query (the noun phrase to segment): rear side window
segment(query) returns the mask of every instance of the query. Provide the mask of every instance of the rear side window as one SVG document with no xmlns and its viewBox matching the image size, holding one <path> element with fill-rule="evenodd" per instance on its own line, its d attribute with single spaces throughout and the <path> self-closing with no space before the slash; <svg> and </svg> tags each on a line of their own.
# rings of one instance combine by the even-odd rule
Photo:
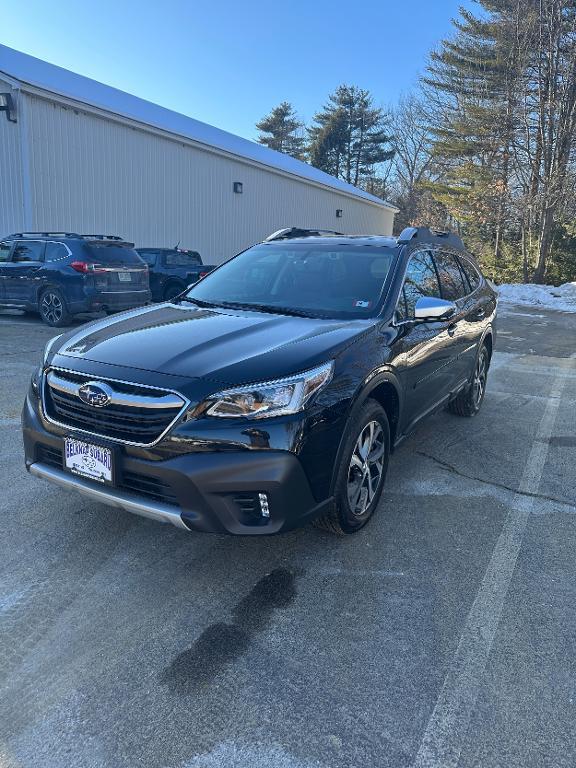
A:
<svg viewBox="0 0 576 768">
<path fill-rule="evenodd" d="M 442 292 L 442 298 L 448 301 L 457 301 L 465 296 L 469 293 L 468 286 L 464 284 L 464 279 L 456 257 L 449 253 L 445 252 L 435 252 L 434 257 L 437 266 Z"/>
<path fill-rule="evenodd" d="M 166 266 L 196 266 L 201 264 L 200 255 L 196 252 L 190 252 L 186 253 L 182 252 L 166 253 Z"/>
<path fill-rule="evenodd" d="M 17 262 L 35 262 L 42 261 L 44 257 L 44 253 L 45 243 L 41 241 L 33 241 L 27 242 L 21 241 L 16 243 L 13 252 L 12 261 Z"/>
<path fill-rule="evenodd" d="M 95 262 L 102 264 L 119 265 L 143 265 L 143 261 L 134 249 L 113 245 L 86 245 L 85 250 L 86 254 Z"/>
<path fill-rule="evenodd" d="M 45 261 L 50 262 L 59 261 L 65 259 L 69 256 L 69 252 L 65 245 L 61 243 L 51 242 L 46 242 Z"/>
<path fill-rule="evenodd" d="M 2 242 L 0 245 L 0 263 L 8 260 L 10 253 L 11 247 L 11 243 Z"/>
<path fill-rule="evenodd" d="M 479 287 L 481 280 L 480 276 L 477 270 L 468 259 L 460 256 L 460 264 L 470 286 L 470 290 L 473 291 Z"/>
<path fill-rule="evenodd" d="M 431 254 L 427 251 L 421 251 L 412 255 L 407 268 L 405 280 L 397 311 L 398 320 L 404 320 L 413 318 L 416 303 L 419 298 L 426 297 L 440 298 L 441 296 L 437 273 Z"/>
<path fill-rule="evenodd" d="M 144 262 L 150 266 L 154 266 L 157 262 L 160 255 L 160 251 L 148 250 L 139 250 L 138 253 Z"/>
</svg>

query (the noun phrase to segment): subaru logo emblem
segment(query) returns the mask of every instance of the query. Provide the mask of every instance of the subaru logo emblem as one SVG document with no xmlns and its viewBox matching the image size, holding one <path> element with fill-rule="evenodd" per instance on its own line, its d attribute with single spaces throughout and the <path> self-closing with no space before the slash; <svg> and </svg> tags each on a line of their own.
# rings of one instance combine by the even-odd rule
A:
<svg viewBox="0 0 576 768">
<path fill-rule="evenodd" d="M 106 384 L 99 382 L 87 382 L 79 387 L 78 392 L 78 397 L 86 404 L 95 407 L 104 407 L 109 403 L 113 395 L 113 390 Z"/>
</svg>

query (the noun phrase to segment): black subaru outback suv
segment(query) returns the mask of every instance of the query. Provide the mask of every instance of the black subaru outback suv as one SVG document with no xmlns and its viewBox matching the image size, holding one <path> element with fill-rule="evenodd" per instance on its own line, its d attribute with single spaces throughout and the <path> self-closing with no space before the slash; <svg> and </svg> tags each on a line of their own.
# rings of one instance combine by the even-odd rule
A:
<svg viewBox="0 0 576 768">
<path fill-rule="evenodd" d="M 444 406 L 459 416 L 474 416 L 482 404 L 495 338 L 496 295 L 457 236 L 410 227 L 399 238 L 331 236 L 291 237 L 289 233 L 252 247 L 215 270 L 177 300 L 101 320 L 53 339 L 47 346 L 42 363 L 33 376 L 22 414 L 26 464 L 31 473 L 101 501 L 191 530 L 251 534 L 278 533 L 314 520 L 334 533 L 353 533 L 363 527 L 377 509 L 391 451 L 429 414 Z"/>
<path fill-rule="evenodd" d="M 135 251 L 133 244 L 111 235 L 81 235 L 69 232 L 14 233 L 0 241 L 0 306 L 22 309 L 29 312 L 38 312 L 45 323 L 55 327 L 68 326 L 75 314 L 106 311 L 118 311 L 136 307 L 149 303 L 151 299 L 148 277 L 148 268 Z"/>
</svg>

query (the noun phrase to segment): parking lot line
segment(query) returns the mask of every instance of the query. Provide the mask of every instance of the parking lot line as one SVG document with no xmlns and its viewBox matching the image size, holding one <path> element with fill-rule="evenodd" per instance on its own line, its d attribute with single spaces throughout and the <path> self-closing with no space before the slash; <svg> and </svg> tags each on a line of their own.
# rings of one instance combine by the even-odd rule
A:
<svg viewBox="0 0 576 768">
<path fill-rule="evenodd" d="M 413 768 L 452 768 L 457 766 L 469 723 L 498 626 L 505 600 L 521 546 L 527 522 L 535 501 L 533 494 L 538 492 L 561 399 L 569 371 L 564 367 L 556 376 L 523 473 L 506 520 L 469 613 L 453 659 L 413 763 Z"/>
</svg>

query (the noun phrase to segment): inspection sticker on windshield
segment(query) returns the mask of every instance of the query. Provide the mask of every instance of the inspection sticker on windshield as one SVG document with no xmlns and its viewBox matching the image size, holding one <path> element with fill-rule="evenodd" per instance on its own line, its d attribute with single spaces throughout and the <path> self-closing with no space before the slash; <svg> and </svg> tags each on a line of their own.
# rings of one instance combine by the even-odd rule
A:
<svg viewBox="0 0 576 768">
<path fill-rule="evenodd" d="M 355 300 L 352 305 L 356 308 L 369 308 L 372 306 L 372 302 L 369 300 Z"/>
<path fill-rule="evenodd" d="M 64 456 L 65 468 L 77 475 L 104 483 L 112 483 L 112 453 L 111 449 L 99 446 L 72 438 L 66 438 Z"/>
</svg>

